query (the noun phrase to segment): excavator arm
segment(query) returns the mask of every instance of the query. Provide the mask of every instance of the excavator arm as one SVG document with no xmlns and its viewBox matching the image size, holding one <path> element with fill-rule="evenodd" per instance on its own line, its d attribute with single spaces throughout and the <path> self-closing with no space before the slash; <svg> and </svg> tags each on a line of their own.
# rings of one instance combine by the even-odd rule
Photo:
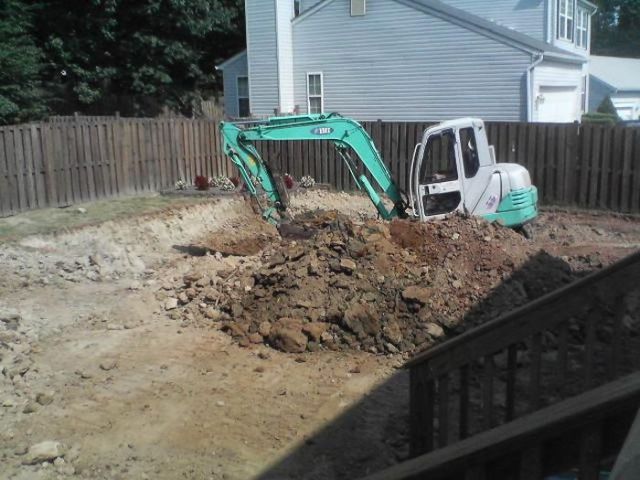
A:
<svg viewBox="0 0 640 480">
<path fill-rule="evenodd" d="M 284 217 L 287 206 L 285 200 L 286 192 L 279 177 L 273 174 L 267 164 L 263 161 L 253 143 L 257 141 L 314 140 L 327 140 L 333 142 L 339 155 L 347 166 L 358 188 L 365 191 L 377 209 L 382 218 L 406 217 L 406 204 L 378 152 L 372 140 L 360 124 L 355 121 L 336 114 L 275 117 L 246 128 L 241 124 L 221 122 L 220 127 L 225 153 L 237 167 L 250 193 L 260 201 L 254 183 L 254 179 L 258 181 L 266 194 L 269 205 L 260 205 L 264 219 L 277 224 Z M 355 164 L 349 153 L 349 148 L 355 152 L 381 191 L 389 197 L 393 203 L 393 208 L 389 211 L 385 206 L 382 199 L 365 174 L 359 174 Z"/>
</svg>

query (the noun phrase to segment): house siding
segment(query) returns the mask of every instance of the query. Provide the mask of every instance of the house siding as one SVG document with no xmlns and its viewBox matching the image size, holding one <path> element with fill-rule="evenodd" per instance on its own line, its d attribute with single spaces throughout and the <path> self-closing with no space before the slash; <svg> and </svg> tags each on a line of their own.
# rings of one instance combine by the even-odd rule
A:
<svg viewBox="0 0 640 480">
<path fill-rule="evenodd" d="M 545 40 L 547 17 L 547 0 L 495 0 L 489 1 L 467 0 L 440 0 L 445 3 L 457 8 L 513 29 L 542 41 Z"/>
<path fill-rule="evenodd" d="M 294 25 L 294 75 L 295 101 L 302 113 L 307 111 L 306 72 L 322 72 L 324 79 L 324 103 L 326 112 L 336 111 L 361 120 L 438 121 L 464 116 L 479 116 L 487 120 L 519 121 L 526 119 L 526 71 L 532 60 L 530 54 L 441 18 L 420 12 L 406 5 L 390 0 L 367 0 L 367 16 L 351 17 L 349 0 L 336 0 Z M 349 32 L 347 43 L 344 32 Z"/>
<path fill-rule="evenodd" d="M 250 76 L 250 99 L 252 114 L 259 116 L 272 115 L 279 105 L 278 61 L 276 31 L 276 15 L 275 0 L 245 0 L 246 23 L 247 31 L 248 68 Z"/>
<path fill-rule="evenodd" d="M 307 10 L 311 8 L 322 1 L 324 0 L 300 0 L 300 13 L 302 13 Z"/>
<path fill-rule="evenodd" d="M 232 61 L 225 65 L 223 72 L 224 102 L 224 107 L 225 115 L 229 117 L 239 117 L 237 90 L 237 76 L 248 76 L 247 59 L 246 52 Z"/>
</svg>

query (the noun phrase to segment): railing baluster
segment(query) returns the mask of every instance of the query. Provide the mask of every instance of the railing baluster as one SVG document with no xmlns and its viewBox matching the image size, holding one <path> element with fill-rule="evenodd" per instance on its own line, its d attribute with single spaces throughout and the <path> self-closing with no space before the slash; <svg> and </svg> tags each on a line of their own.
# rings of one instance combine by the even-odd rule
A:
<svg viewBox="0 0 640 480">
<path fill-rule="evenodd" d="M 518 480 L 540 480 L 543 478 L 542 449 L 540 445 L 535 445 L 524 450 L 520 456 L 520 467 Z"/>
<path fill-rule="evenodd" d="M 427 428 L 425 441 L 425 452 L 431 452 L 434 448 L 434 419 L 435 397 L 435 382 L 430 378 L 426 383 L 426 387 L 425 424 Z"/>
<path fill-rule="evenodd" d="M 530 372 L 529 395 L 529 407 L 530 411 L 534 411 L 538 409 L 540 404 L 540 381 L 541 359 L 541 345 L 542 335 L 540 331 L 532 335 L 530 354 Z"/>
<path fill-rule="evenodd" d="M 469 366 L 467 365 L 460 368 L 460 389 L 459 398 L 460 402 L 459 409 L 459 438 L 462 439 L 467 438 L 469 434 Z"/>
<path fill-rule="evenodd" d="M 483 394 L 483 423 L 484 429 L 490 429 L 493 424 L 493 388 L 494 366 L 493 355 L 486 355 L 484 358 L 484 377 L 482 390 Z"/>
<path fill-rule="evenodd" d="M 593 310 L 587 314 L 585 328 L 584 373 L 584 389 L 586 390 L 592 387 L 594 382 L 594 366 L 595 340 L 595 334 L 596 322 L 599 320 L 598 315 L 598 310 Z"/>
<path fill-rule="evenodd" d="M 439 378 L 438 385 L 438 409 L 439 427 L 438 444 L 439 448 L 447 446 L 449 439 L 449 375 L 445 374 Z"/>
<path fill-rule="evenodd" d="M 625 295 L 622 295 L 617 298 L 615 312 L 613 319 L 612 332 L 612 336 L 610 348 L 609 371 L 609 378 L 614 379 L 620 376 L 620 366 L 624 351 L 623 342 L 623 337 L 622 333 L 623 329 L 623 320 L 626 309 Z"/>
<path fill-rule="evenodd" d="M 557 374 L 558 390 L 562 399 L 566 393 L 567 368 L 568 362 L 568 322 L 562 322 L 558 328 L 558 345 L 557 368 Z"/>
<path fill-rule="evenodd" d="M 515 416 L 515 391 L 516 385 L 517 363 L 517 350 L 518 352 L 517 344 L 511 344 L 507 350 L 507 372 L 505 412 L 505 421 L 510 422 Z"/>
<path fill-rule="evenodd" d="M 599 480 L 600 463 L 602 452 L 602 431 L 600 423 L 585 428 L 580 440 L 580 457 L 579 476 L 580 480 Z"/>
</svg>

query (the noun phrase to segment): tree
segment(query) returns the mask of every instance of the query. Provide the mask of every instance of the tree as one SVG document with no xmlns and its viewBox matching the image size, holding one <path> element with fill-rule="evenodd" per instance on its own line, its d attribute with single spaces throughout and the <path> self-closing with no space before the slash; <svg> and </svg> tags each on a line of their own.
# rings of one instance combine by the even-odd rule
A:
<svg viewBox="0 0 640 480">
<path fill-rule="evenodd" d="M 594 18 L 593 39 L 592 50 L 594 54 L 640 58 L 640 0 L 597 0 L 598 10 Z"/>
<path fill-rule="evenodd" d="M 215 90 L 217 86 L 214 70 L 215 62 L 232 53 L 225 50 L 243 42 L 244 32 L 241 0 L 39 0 L 38 5 L 38 24 L 39 38 L 48 58 L 46 73 L 48 86 L 57 93 L 60 102 L 53 107 L 57 110 L 68 109 L 106 113 L 119 110 L 126 114 L 155 115 L 164 105 L 189 115 L 204 90 Z"/>
<path fill-rule="evenodd" d="M 16 123 L 42 116 L 46 112 L 44 95 L 39 83 L 42 64 L 42 53 L 35 43 L 32 34 L 31 13 L 29 8 L 20 0 L 1 0 L 0 5 L 0 124 Z"/>
</svg>

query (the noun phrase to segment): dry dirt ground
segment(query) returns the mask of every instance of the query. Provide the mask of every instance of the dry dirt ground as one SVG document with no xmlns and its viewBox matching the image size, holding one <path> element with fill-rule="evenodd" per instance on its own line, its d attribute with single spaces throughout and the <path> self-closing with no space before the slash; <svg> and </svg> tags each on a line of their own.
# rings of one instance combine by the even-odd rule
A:
<svg viewBox="0 0 640 480">
<path fill-rule="evenodd" d="M 230 271 L 255 272 L 270 260 L 262 254 L 279 241 L 277 232 L 257 218 L 242 198 L 228 197 L 216 200 L 192 203 L 141 215 L 118 216 L 95 225 L 74 227 L 60 233 L 7 234 L 0 247 L 0 479 L 239 479 L 358 478 L 406 457 L 407 375 L 400 367 L 409 354 L 339 349 L 287 354 L 260 343 L 242 347 L 217 324 L 190 321 L 179 308 L 167 310 L 167 300 L 185 275 L 195 270 L 208 272 L 212 277 Z M 557 210 L 544 212 L 534 227 L 534 241 L 508 244 L 522 252 L 545 251 L 575 275 L 595 270 L 637 249 L 640 244 L 640 219 L 621 216 Z M 294 211 L 299 214 L 318 208 L 338 209 L 358 224 L 374 212 L 364 197 L 322 192 L 311 192 L 294 198 Z M 224 252 L 224 241 L 232 237 L 235 255 Z M 33 446 L 50 441 L 40 453 Z"/>
</svg>

